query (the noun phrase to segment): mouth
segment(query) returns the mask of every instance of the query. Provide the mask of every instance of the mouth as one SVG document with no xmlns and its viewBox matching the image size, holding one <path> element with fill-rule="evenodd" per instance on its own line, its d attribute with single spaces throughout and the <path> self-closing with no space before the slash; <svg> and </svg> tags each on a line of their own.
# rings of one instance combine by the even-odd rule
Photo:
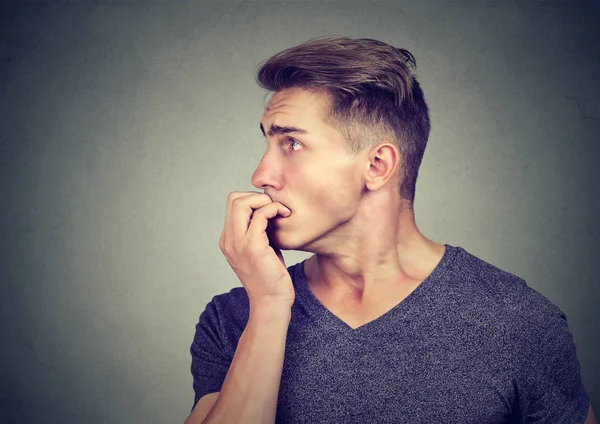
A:
<svg viewBox="0 0 600 424">
<path fill-rule="evenodd" d="M 288 216 L 284 216 L 278 213 L 273 219 L 274 220 L 278 221 L 286 219 L 292 216 L 292 214 L 291 214 Z"/>
<path fill-rule="evenodd" d="M 273 217 L 274 218 L 269 219 L 269 222 L 271 222 L 274 228 L 279 228 L 281 223 L 282 225 L 284 221 L 291 217 L 293 213 L 288 216 L 284 216 L 278 213 L 278 214 Z"/>
<path fill-rule="evenodd" d="M 276 202 L 281 204 L 285 207 L 290 210 L 291 214 L 287 217 L 285 217 L 279 214 L 278 214 L 272 219 L 276 219 L 278 220 L 288 218 L 293 214 L 293 211 L 284 203 L 271 196 L 266 193 L 264 194 L 266 194 L 270 197 L 273 202 Z"/>
</svg>

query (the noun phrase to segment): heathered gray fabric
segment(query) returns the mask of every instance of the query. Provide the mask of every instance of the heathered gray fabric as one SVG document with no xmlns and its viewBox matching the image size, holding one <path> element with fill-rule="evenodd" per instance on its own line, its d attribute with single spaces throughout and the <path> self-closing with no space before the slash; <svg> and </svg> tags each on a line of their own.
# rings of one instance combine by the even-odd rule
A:
<svg viewBox="0 0 600 424">
<path fill-rule="evenodd" d="M 305 284 L 302 262 L 288 268 L 294 282 L 296 296 L 289 328 L 277 410 L 277 423 L 575 423 L 584 423 L 590 401 L 580 379 L 580 370 L 575 347 L 565 316 L 558 308 L 518 277 L 503 271 L 477 258 L 459 247 L 446 245 L 446 252 L 435 270 L 403 301 L 379 318 L 356 329 L 350 327 L 326 309 Z M 200 317 L 191 349 L 193 384 L 196 402 L 203 395 L 220 390 L 249 313 L 248 297 L 242 286 L 214 297 Z"/>
</svg>

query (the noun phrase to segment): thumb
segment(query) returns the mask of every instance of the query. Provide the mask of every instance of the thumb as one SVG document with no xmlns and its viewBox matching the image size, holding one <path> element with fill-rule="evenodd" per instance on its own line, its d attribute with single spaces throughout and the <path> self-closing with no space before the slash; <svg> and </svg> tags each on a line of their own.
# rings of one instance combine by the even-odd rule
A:
<svg viewBox="0 0 600 424">
<path fill-rule="evenodd" d="M 270 247 L 272 248 L 277 256 L 281 262 L 285 265 L 285 261 L 282 253 L 281 250 L 276 244 L 273 239 L 273 231 L 270 225 L 268 225 L 266 231 L 268 238 Z"/>
<path fill-rule="evenodd" d="M 277 256 L 284 265 L 285 265 L 285 261 L 283 255 L 281 251 L 278 247 L 272 246 Z"/>
</svg>

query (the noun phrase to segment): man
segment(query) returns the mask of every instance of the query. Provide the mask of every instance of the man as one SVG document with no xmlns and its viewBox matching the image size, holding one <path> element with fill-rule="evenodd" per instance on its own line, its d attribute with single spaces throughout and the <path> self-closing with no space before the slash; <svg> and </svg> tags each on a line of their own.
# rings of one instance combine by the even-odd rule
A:
<svg viewBox="0 0 600 424">
<path fill-rule="evenodd" d="M 421 89 L 411 70 L 416 65 L 411 53 L 375 40 L 324 36 L 279 53 L 267 61 L 258 72 L 258 83 L 273 93 L 259 124 L 267 142 L 266 152 L 251 179 L 254 186 L 264 192 L 236 192 L 229 195 L 220 247 L 243 286 L 213 298 L 201 315 L 191 349 L 196 403 L 186 423 L 579 423 L 597 423 L 580 377 L 577 355 L 565 317 L 559 309 L 517 277 L 480 260 L 463 249 L 427 239 L 416 227 L 413 208 L 417 175 L 429 133 L 429 112 Z M 315 255 L 287 269 L 279 249 L 310 251 Z"/>
</svg>

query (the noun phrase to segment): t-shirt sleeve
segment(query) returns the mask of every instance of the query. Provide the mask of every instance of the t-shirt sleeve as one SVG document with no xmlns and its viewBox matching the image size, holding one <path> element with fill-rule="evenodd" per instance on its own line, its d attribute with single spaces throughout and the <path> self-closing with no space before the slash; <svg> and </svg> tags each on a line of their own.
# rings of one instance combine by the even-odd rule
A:
<svg viewBox="0 0 600 424">
<path fill-rule="evenodd" d="M 232 358 L 227 352 L 221 327 L 215 300 L 213 299 L 202 313 L 196 326 L 194 339 L 190 348 L 190 352 L 192 357 L 191 370 L 193 381 L 193 387 L 195 395 L 193 409 L 200 398 L 207 394 L 220 391 L 230 365 Z"/>
<path fill-rule="evenodd" d="M 533 334 L 529 333 L 526 345 L 525 356 L 520 374 L 518 391 L 521 422 L 525 423 L 582 424 L 586 420 L 589 404 L 589 398 L 581 381 L 580 366 L 573 338 L 568 328 L 566 316 L 554 305 L 545 299 L 549 311 Z"/>
</svg>

